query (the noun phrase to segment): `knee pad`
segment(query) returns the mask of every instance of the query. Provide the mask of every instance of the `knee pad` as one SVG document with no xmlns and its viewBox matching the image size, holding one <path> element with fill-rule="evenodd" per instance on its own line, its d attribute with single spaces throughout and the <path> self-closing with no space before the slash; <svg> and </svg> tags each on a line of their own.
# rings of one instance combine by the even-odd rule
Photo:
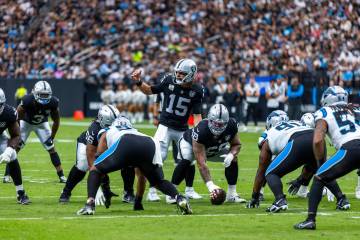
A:
<svg viewBox="0 0 360 240">
<path fill-rule="evenodd" d="M 52 138 L 51 137 L 47 139 L 43 144 L 44 148 L 48 151 L 53 148 L 54 148 L 54 143 Z"/>
<path fill-rule="evenodd" d="M 18 148 L 19 150 L 25 147 L 25 142 L 22 140 L 21 139 L 18 145 Z"/>
</svg>

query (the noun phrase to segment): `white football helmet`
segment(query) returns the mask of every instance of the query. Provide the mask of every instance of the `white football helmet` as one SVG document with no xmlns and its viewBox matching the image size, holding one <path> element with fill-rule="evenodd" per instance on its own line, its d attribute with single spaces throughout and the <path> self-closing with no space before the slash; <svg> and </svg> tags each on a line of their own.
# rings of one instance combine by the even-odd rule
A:
<svg viewBox="0 0 360 240">
<path fill-rule="evenodd" d="M 315 128 L 315 119 L 313 114 L 311 113 L 305 113 L 301 118 L 301 122 L 306 126 L 310 127 L 311 128 Z"/>
<path fill-rule="evenodd" d="M 333 105 L 343 104 L 347 104 L 348 102 L 348 94 L 342 87 L 338 86 L 333 86 L 327 88 L 322 95 L 321 102 L 321 104 L 323 107 Z"/>
<path fill-rule="evenodd" d="M 45 104 L 49 103 L 52 96 L 52 91 L 51 87 L 49 83 L 45 81 L 38 81 L 34 86 L 32 92 L 34 96 L 36 101 L 41 104 Z"/>
<path fill-rule="evenodd" d="M 268 116 L 266 120 L 266 129 L 268 130 L 277 124 L 281 122 L 285 122 L 289 121 L 289 117 L 288 117 L 287 113 L 281 110 L 274 110 L 276 111 L 272 111 Z"/>
<path fill-rule="evenodd" d="M 174 68 L 175 82 L 178 84 L 188 83 L 193 81 L 197 72 L 197 66 L 195 62 L 193 60 L 189 59 L 181 59 L 181 60 L 177 62 Z M 176 75 L 177 72 L 181 72 L 185 74 L 185 75 L 186 76 L 181 79 L 177 78 Z"/>
<path fill-rule="evenodd" d="M 6 98 L 4 91 L 3 92 L 2 88 L 0 88 L 0 115 L 3 111 L 5 106 Z"/>
<path fill-rule="evenodd" d="M 129 119 L 125 117 L 120 115 L 120 116 L 117 117 L 113 122 L 111 126 L 113 126 L 121 130 L 132 129 L 133 127 Z"/>
<path fill-rule="evenodd" d="M 105 105 L 101 107 L 98 112 L 97 120 L 102 128 L 109 127 L 113 122 L 120 114 L 117 108 L 111 105 Z"/>
<path fill-rule="evenodd" d="M 208 120 L 208 126 L 211 132 L 215 135 L 220 135 L 226 128 L 229 121 L 229 113 L 227 109 L 224 105 L 220 104 L 214 104 L 209 110 L 207 118 Z"/>
</svg>

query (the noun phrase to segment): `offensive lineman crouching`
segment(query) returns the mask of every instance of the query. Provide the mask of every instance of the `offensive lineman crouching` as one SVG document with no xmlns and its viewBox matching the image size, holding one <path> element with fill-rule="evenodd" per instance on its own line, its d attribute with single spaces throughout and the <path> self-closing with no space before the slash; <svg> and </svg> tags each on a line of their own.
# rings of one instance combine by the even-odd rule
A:
<svg viewBox="0 0 360 240">
<path fill-rule="evenodd" d="M 100 138 L 97 150 L 97 155 L 99 155 L 94 164 L 91 168 L 88 179 L 88 199 L 84 207 L 77 212 L 78 215 L 93 215 L 95 212 L 95 196 L 100 184 L 102 174 L 107 174 L 111 172 L 119 170 L 129 166 L 132 166 L 138 169 L 140 173 L 139 182 L 134 206 L 134 210 L 143 210 L 142 199 L 145 187 L 144 175 L 150 183 L 165 194 L 175 198 L 177 202 L 178 207 L 183 214 L 191 214 L 192 211 L 186 198 L 179 194 L 175 187 L 168 181 L 163 178 L 161 154 L 159 143 L 152 138 L 139 132 L 133 128 L 130 122 L 127 118 L 121 116 L 114 121 L 111 127 L 104 131 L 98 134 L 102 134 Z"/>
</svg>

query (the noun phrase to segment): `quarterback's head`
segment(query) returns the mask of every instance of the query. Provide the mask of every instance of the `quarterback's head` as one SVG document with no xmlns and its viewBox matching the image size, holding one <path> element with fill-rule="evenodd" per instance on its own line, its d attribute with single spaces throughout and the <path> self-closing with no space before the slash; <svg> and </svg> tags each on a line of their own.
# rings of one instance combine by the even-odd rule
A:
<svg viewBox="0 0 360 240">
<path fill-rule="evenodd" d="M 208 118 L 208 125 L 211 132 L 215 135 L 220 135 L 226 128 L 229 121 L 229 113 L 227 109 L 224 105 L 220 104 L 214 104 L 210 109 L 208 113 L 207 120 Z"/>
<path fill-rule="evenodd" d="M 4 91 L 0 88 L 0 115 L 3 111 L 5 106 L 6 99 Z"/>
<path fill-rule="evenodd" d="M 277 124 L 281 122 L 285 122 L 289 121 L 289 117 L 288 117 L 287 113 L 281 110 L 274 110 L 276 111 L 272 111 L 268 116 L 266 120 L 266 129 L 268 130 Z"/>
<path fill-rule="evenodd" d="M 181 60 L 177 62 L 174 68 L 175 82 L 178 84 L 184 84 L 191 83 L 194 79 L 196 75 L 197 71 L 197 67 L 195 62 L 193 60 L 189 59 L 181 59 Z"/>
<path fill-rule="evenodd" d="M 52 96 L 52 90 L 50 84 L 46 81 L 38 81 L 34 86 L 32 92 L 34 96 L 36 101 L 41 104 L 47 104 L 49 103 Z"/>
<path fill-rule="evenodd" d="M 104 105 L 99 109 L 98 114 L 97 120 L 102 128 L 109 127 L 120 114 L 117 108 L 111 105 Z"/>
<path fill-rule="evenodd" d="M 303 125 L 307 126 L 311 128 L 315 128 L 315 119 L 313 113 L 305 113 L 301 118 L 301 123 L 302 121 Z"/>
<path fill-rule="evenodd" d="M 324 107 L 332 105 L 347 104 L 348 102 L 348 94 L 342 87 L 338 86 L 333 86 L 327 88 L 322 95 L 321 101 L 321 105 Z"/>
</svg>

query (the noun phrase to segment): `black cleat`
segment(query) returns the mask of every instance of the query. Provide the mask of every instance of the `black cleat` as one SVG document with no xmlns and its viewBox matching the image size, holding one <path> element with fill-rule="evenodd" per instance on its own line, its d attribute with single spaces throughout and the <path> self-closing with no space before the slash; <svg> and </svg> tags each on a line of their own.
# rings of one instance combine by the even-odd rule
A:
<svg viewBox="0 0 360 240">
<path fill-rule="evenodd" d="M 311 220 L 306 220 L 304 221 L 299 223 L 295 225 L 294 224 L 294 229 L 301 230 L 314 230 L 316 229 L 316 225 L 315 221 Z"/>
<path fill-rule="evenodd" d="M 351 208 L 349 207 L 351 206 L 349 201 L 344 194 L 337 202 L 336 207 L 337 210 L 341 210 L 345 211 Z"/>
<path fill-rule="evenodd" d="M 122 202 L 126 203 L 130 203 L 133 204 L 135 199 L 135 197 L 133 193 L 131 192 L 124 191 L 122 199 Z"/>
<path fill-rule="evenodd" d="M 23 205 L 27 205 L 31 203 L 30 199 L 28 197 L 25 192 L 26 191 L 21 190 L 19 192 L 18 190 L 17 201 L 18 203 Z"/>
<path fill-rule="evenodd" d="M 176 200 L 177 206 L 182 215 L 189 215 L 193 213 L 188 201 L 185 197 L 181 195 L 177 195 L 176 198 Z"/>
<path fill-rule="evenodd" d="M 70 201 L 71 193 L 68 193 L 64 191 L 62 191 L 62 192 L 59 199 L 59 203 L 64 203 L 64 204 L 69 202 Z"/>
<path fill-rule="evenodd" d="M 266 212 L 270 212 L 275 213 L 280 212 L 282 210 L 284 211 L 288 209 L 288 207 L 287 202 L 285 197 L 282 198 L 274 202 L 271 206 L 266 209 Z"/>
</svg>

